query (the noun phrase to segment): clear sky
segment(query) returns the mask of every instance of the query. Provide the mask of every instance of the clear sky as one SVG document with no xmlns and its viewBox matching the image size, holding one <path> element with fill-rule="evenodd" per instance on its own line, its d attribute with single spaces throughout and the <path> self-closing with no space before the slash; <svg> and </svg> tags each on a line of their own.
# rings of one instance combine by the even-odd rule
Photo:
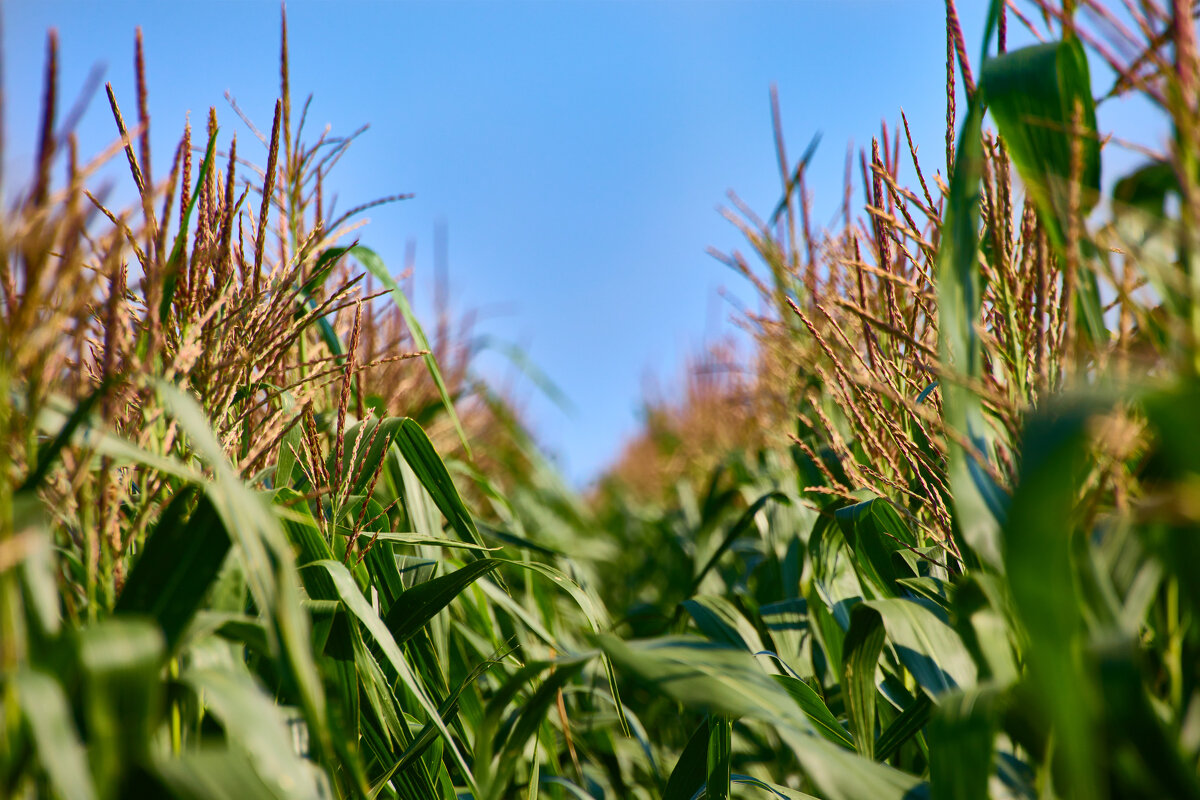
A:
<svg viewBox="0 0 1200 800">
<path fill-rule="evenodd" d="M 869 145 L 883 118 L 895 123 L 905 109 L 927 170 L 942 169 L 944 148 L 944 6 L 934 0 L 797 0 L 793 2 L 292 2 L 288 5 L 293 106 L 313 92 L 309 124 L 314 135 L 328 122 L 338 134 L 371 123 L 329 180 L 342 208 L 395 192 L 414 192 L 416 198 L 374 211 L 361 239 L 399 271 L 407 240 L 417 241 L 417 306 L 429 309 L 434 231 L 439 219 L 448 226 L 450 287 L 455 307 L 480 310 L 479 333 L 518 343 L 575 405 L 566 415 L 527 385 L 521 391 L 532 426 L 575 483 L 593 477 L 635 431 L 647 376 L 669 383 L 688 354 L 731 327 L 732 307 L 717 297 L 721 286 L 747 301 L 753 297 L 741 278 L 704 253 L 743 246 L 738 233 L 717 212 L 730 188 L 765 215 L 780 194 L 769 113 L 769 86 L 778 84 L 790 154 L 795 159 L 817 131 L 824 136 L 810 177 L 819 224 L 831 219 L 840 202 L 846 145 Z M 163 175 L 188 110 L 200 125 L 210 104 L 217 107 L 224 133 L 239 131 L 239 154 L 264 164 L 266 155 L 222 98 L 228 89 L 260 128 L 268 128 L 278 87 L 278 2 L 70 2 L 18 0 L 4 4 L 5 174 L 24 174 L 33 155 L 46 27 L 59 29 L 63 96 L 70 102 L 98 63 L 130 118 L 134 115 L 133 30 L 144 28 L 156 172 Z M 84 154 L 97 151 L 117 135 L 101 90 L 78 128 Z M 977 58 L 984 0 L 959 0 L 972 59 Z M 1103 113 L 1131 115 L 1145 131 L 1159 126 L 1138 106 Z M 486 374 L 506 375 L 502 357 L 484 354 L 479 363 Z"/>
</svg>

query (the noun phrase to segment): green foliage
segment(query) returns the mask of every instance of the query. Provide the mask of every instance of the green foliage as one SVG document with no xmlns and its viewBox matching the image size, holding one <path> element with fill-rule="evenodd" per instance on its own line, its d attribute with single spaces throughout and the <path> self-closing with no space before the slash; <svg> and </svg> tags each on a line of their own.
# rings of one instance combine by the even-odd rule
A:
<svg viewBox="0 0 1200 800">
<path fill-rule="evenodd" d="M 1099 188 L 1100 145 L 1081 40 L 1065 39 L 985 58 L 960 131 L 944 204 L 927 233 L 876 228 L 880 270 L 893 268 L 883 243 L 909 237 L 935 275 L 936 291 L 914 290 L 913 310 L 937 321 L 930 345 L 881 320 L 896 298 L 882 300 L 856 342 L 827 314 L 861 373 L 851 373 L 826 340 L 816 346 L 835 376 L 824 396 L 807 391 L 822 375 L 787 374 L 797 436 L 786 443 L 731 451 L 701 487 L 682 479 L 669 503 L 641 504 L 611 492 L 590 503 L 568 490 L 514 426 L 531 468 L 514 477 L 441 455 L 431 431 L 439 423 L 466 443 L 467 419 L 432 352 L 422 353 L 438 399 L 406 416 L 375 412 L 356 364 L 360 315 L 347 338 L 327 316 L 341 289 L 326 290 L 348 254 L 385 284 L 420 349 L 430 349 L 398 284 L 371 250 L 319 241 L 303 234 L 307 154 L 286 140 L 283 193 L 295 272 L 260 291 L 261 274 L 235 276 L 226 250 L 200 289 L 183 266 L 214 253 L 186 249 L 188 215 L 201 208 L 202 243 L 229 232 L 235 208 L 189 197 L 167 262 L 152 261 L 141 303 L 156 313 L 139 330 L 133 367 L 43 392 L 41 350 L 15 350 L 25 317 L 3 304 L 0 478 L 0 791 L 4 796 L 113 797 L 626 798 L 760 797 L 901 800 L 970 797 L 1200 797 L 1198 725 L 1200 509 L 1200 391 L 1188 371 L 1197 343 L 1164 341 L 1192 308 L 1178 275 L 1191 258 L 1168 195 L 1188 192 L 1188 173 L 1151 165 L 1116 183 L 1113 223 L 1087 231 Z M 245 322 L 219 298 L 235 292 L 256 312 L 281 307 L 278 346 L 298 359 L 268 381 L 243 362 L 237 388 L 213 384 L 223 373 L 174 360 L 206 316 L 188 303 L 210 290 L 223 325 Z M 775 280 L 766 290 L 789 320 L 778 335 L 812 348 L 821 299 L 787 264 L 800 262 L 767 232 L 754 240 Z M 1130 255 L 1160 296 L 1141 309 L 1121 283 L 1113 312 L 1099 305 L 1100 278 L 1115 276 L 1102 245 L 1130 232 Z M 1078 315 L 1033 310 L 1013 260 L 1019 249 L 1059 284 Z M 869 390 L 925 355 L 939 361 L 881 406 L 855 407 L 854 374 Z M 1013 210 L 1009 158 L 1029 196 L 1017 235 L 998 208 Z M 775 222 L 787 221 L 813 147 L 786 179 Z M 90 287 L 74 305 L 81 331 L 97 316 Z M 31 238 L 9 260 L 27 270 L 39 259 Z M 1133 377 L 1135 347 L 1154 357 L 1149 377 Z M 328 367 L 342 388 L 303 389 Z M 200 175 L 213 179 L 215 120 Z M 53 209 L 35 206 L 25 222 L 42 225 Z M 117 231 L 115 253 L 139 239 Z M 114 275 L 111 308 L 126 301 Z M 880 441 L 907 442 L 900 459 Z"/>
</svg>

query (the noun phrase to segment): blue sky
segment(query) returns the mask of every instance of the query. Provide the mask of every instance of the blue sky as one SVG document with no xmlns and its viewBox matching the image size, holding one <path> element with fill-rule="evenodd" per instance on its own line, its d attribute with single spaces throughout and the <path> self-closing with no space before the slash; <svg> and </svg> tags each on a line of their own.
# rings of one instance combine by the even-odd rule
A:
<svg viewBox="0 0 1200 800">
<path fill-rule="evenodd" d="M 314 135 L 328 122 L 338 134 L 371 123 L 329 180 L 342 208 L 396 192 L 414 192 L 416 198 L 374 211 L 361 239 L 399 271 L 407 240 L 417 241 L 416 305 L 427 310 L 432 289 L 434 229 L 440 220 L 448 227 L 450 288 L 456 308 L 480 310 L 478 332 L 517 343 L 565 391 L 575 410 L 566 415 L 527 384 L 517 384 L 530 424 L 575 483 L 593 477 L 635 431 L 647 377 L 669 384 L 686 357 L 715 336 L 732 331 L 733 308 L 718 297 L 718 288 L 752 301 L 744 281 L 704 252 L 742 247 L 740 236 L 717 212 L 730 188 L 763 214 L 780 199 L 768 101 L 770 84 L 778 84 L 790 154 L 794 159 L 817 131 L 824 137 L 810 176 L 818 224 L 830 220 L 839 204 L 846 145 L 862 145 L 905 109 L 927 171 L 942 168 L 944 145 L 944 4 L 930 0 L 798 0 L 794 2 L 525 2 L 505 3 L 293 2 L 288 5 L 293 104 L 314 93 L 308 124 Z M 262 163 L 267 157 L 222 98 L 227 89 L 261 128 L 267 128 L 278 87 L 279 4 L 272 2 L 91 3 L 45 0 L 4 5 L 6 175 L 26 173 L 33 149 L 46 27 L 59 29 L 63 95 L 71 102 L 95 64 L 102 65 L 129 117 L 134 115 L 133 27 L 144 28 L 156 172 L 163 175 L 188 110 L 197 124 L 216 105 L 224 134 L 238 130 L 239 154 Z M 101 91 L 78 128 L 85 155 L 112 141 L 115 130 Z M 1160 124 L 1137 104 L 1103 111 L 1115 125 L 1153 142 Z M 977 57 L 984 2 L 959 0 L 972 58 Z M 480 369 L 501 379 L 509 372 L 501 356 L 483 354 Z"/>
</svg>

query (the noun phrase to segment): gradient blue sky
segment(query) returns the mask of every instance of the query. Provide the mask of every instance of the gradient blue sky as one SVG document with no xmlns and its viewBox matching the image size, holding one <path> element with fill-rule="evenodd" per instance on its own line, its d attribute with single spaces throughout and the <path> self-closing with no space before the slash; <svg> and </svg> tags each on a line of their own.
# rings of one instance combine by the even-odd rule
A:
<svg viewBox="0 0 1200 800">
<path fill-rule="evenodd" d="M 742 246 L 739 234 L 716 212 L 730 189 L 765 214 L 780 198 L 768 103 L 769 85 L 778 84 L 790 154 L 794 159 L 817 131 L 824 137 L 810 176 L 818 224 L 830 220 L 839 204 L 846 145 L 864 144 L 904 108 L 928 172 L 942 168 L 944 147 L 944 4 L 930 0 L 798 0 L 794 2 L 333 3 L 292 1 L 288 6 L 293 105 L 315 94 L 308 121 L 314 135 L 328 122 L 338 134 L 371 124 L 330 178 L 341 208 L 395 192 L 414 192 L 416 198 L 372 212 L 361 238 L 399 271 L 407 240 L 417 240 L 417 309 L 430 308 L 434 228 L 440 219 L 448 226 L 450 288 L 455 306 L 480 310 L 479 332 L 517 343 L 567 393 L 575 412 L 566 415 L 526 384 L 517 383 L 532 427 L 577 484 L 596 474 L 635 430 L 648 375 L 670 383 L 688 354 L 732 327 L 733 308 L 716 294 L 721 286 L 747 301 L 753 296 L 740 278 L 704 253 L 709 245 L 725 251 Z M 93 65 L 102 65 L 129 117 L 133 115 L 132 41 L 136 24 L 144 28 L 156 172 L 163 174 L 187 112 L 200 124 L 209 105 L 217 106 L 224 135 L 237 129 L 240 155 L 265 163 L 266 155 L 222 98 L 227 89 L 261 128 L 268 128 L 278 85 L 279 5 L 275 2 L 96 3 L 43 1 L 4 4 L 6 175 L 27 174 L 36 135 L 45 29 L 59 29 L 63 96 L 71 102 Z M 96 152 L 116 135 L 101 91 L 78 128 L 84 153 Z M 1136 104 L 1103 109 L 1102 121 L 1154 142 L 1161 123 Z M 972 58 L 976 58 L 985 2 L 959 0 Z M 508 371 L 499 355 L 483 355 L 482 371 L 502 378 Z"/>
</svg>

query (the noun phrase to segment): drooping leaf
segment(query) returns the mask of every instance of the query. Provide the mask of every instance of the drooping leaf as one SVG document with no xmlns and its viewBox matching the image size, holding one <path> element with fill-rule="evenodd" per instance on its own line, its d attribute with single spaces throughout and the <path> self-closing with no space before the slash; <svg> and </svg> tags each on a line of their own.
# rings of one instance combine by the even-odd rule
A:
<svg viewBox="0 0 1200 800">
<path fill-rule="evenodd" d="M 411 468 L 438 508 L 463 540 L 482 546 L 483 543 L 470 513 L 463 502 L 444 463 L 419 425 L 411 419 L 406 418 L 401 421 L 395 437 L 395 443 Z"/>
<path fill-rule="evenodd" d="M 735 523 L 723 537 L 717 547 L 697 573 L 693 580 L 688 595 L 694 594 L 701 585 L 708 572 L 714 568 L 720 558 L 736 540 L 746 532 L 753 523 L 756 516 L 769 501 L 773 500 L 783 503 L 790 503 L 790 499 L 783 492 L 771 491 L 760 497 L 745 510 Z"/>
<path fill-rule="evenodd" d="M 787 787 L 772 783 L 748 775 L 732 774 L 731 783 L 738 785 L 751 786 L 764 790 L 768 797 L 777 798 L 781 800 L 818 800 L 813 796 Z"/>
<path fill-rule="evenodd" d="M 1100 180 L 1100 137 L 1098 133 L 1087 58 L 1078 37 L 1011 50 L 984 60 L 978 86 L 1027 191 L 1033 199 L 1054 246 L 1061 252 L 1065 245 L 1072 212 L 1085 215 L 1099 200 Z M 1071 209 L 1072 160 L 1080 167 L 1077 208 Z"/>
<path fill-rule="evenodd" d="M 377 796 L 394 774 L 402 773 L 417 762 L 428 749 L 435 744 L 439 737 L 438 726 L 428 721 L 401 755 L 398 761 L 377 779 L 372 789 L 371 796 Z M 460 700 L 464 691 L 490 669 L 498 663 L 496 659 L 487 659 L 475 667 L 444 700 L 439 709 L 440 718 L 443 725 L 449 726 L 458 710 Z"/>
<path fill-rule="evenodd" d="M 854 553 L 861 572 L 873 586 L 878 597 L 896 596 L 901 593 L 897 580 L 915 576 L 897 570 L 892 554 L 903 552 L 905 547 L 916 548 L 917 542 L 910 529 L 887 499 L 877 497 L 836 510 L 835 516 Z"/>
<path fill-rule="evenodd" d="M 203 410 L 193 397 L 168 381 L 158 380 L 156 386 L 160 402 L 176 421 L 193 449 L 202 457 L 215 475 L 212 481 L 199 480 L 231 537 L 241 559 L 245 581 L 256 606 L 267 618 L 272 652 L 280 656 L 284 675 L 297 692 L 317 755 L 333 764 L 338 746 L 330 733 L 323 690 L 311 646 L 309 617 L 302 607 L 292 550 L 265 498 L 248 487 L 225 457 L 224 451 Z"/>
<path fill-rule="evenodd" d="M 808 555 L 812 571 L 811 593 L 820 598 L 807 597 L 809 613 L 816 618 L 819 635 L 824 639 L 834 638 L 822 622 L 824 616 L 833 617 L 842 632 L 849 628 L 851 608 L 865 597 L 865 592 L 855 567 L 854 553 L 831 519 L 814 527 L 808 543 Z M 838 654 L 840 652 L 840 637 L 837 637 Z M 823 645 L 832 643 L 824 640 Z"/>
<path fill-rule="evenodd" d="M 901 661 L 917 680 L 935 699 L 942 693 L 955 688 L 968 688 L 976 685 L 977 669 L 968 651 L 955 631 L 930 610 L 914 600 L 894 598 L 863 603 L 880 615 L 888 640 L 896 650 Z"/>
<path fill-rule="evenodd" d="M 715 641 L 744 649 L 751 653 L 759 653 L 765 649 L 757 632 L 747 619 L 740 613 L 735 605 L 724 597 L 713 595 L 702 595 L 685 601 L 682 605 L 691 617 L 700 631 Z"/>
<path fill-rule="evenodd" d="M 39 489 L 62 450 L 85 424 L 98 402 L 112 387 L 113 379 L 105 377 L 92 392 L 78 403 L 56 432 L 52 439 L 38 448 L 36 464 L 29 475 L 18 488 L 18 492 L 33 492 Z"/>
<path fill-rule="evenodd" d="M 414 635 L 435 615 L 444 608 L 476 580 L 500 565 L 497 560 L 473 561 L 449 574 L 416 585 L 403 592 L 393 604 L 385 618 L 385 623 L 397 642 L 402 644 Z"/>
<path fill-rule="evenodd" d="M 771 723 L 795 754 L 803 770 L 823 796 L 835 800 L 905 800 L 922 784 L 919 778 L 869 760 L 833 744 L 815 731 L 807 716 L 790 699 L 785 690 L 764 673 L 749 653 L 693 639 L 678 637 L 627 643 L 610 636 L 601 636 L 599 642 L 616 663 L 655 689 L 688 705 L 733 717 L 746 717 Z"/>
<path fill-rule="evenodd" d="M 810 674 L 811 666 L 810 640 L 811 634 L 811 626 L 806 599 L 800 597 L 762 605 L 759 609 L 759 615 L 774 645 L 776 653 L 792 669 L 800 673 L 803 678 Z"/>
<path fill-rule="evenodd" d="M 220 748 L 207 748 L 183 753 L 173 757 L 161 756 L 155 759 L 154 775 L 169 789 L 173 796 L 189 800 L 210 800 L 235 797 L 246 800 L 284 800 L 286 796 L 281 796 L 265 783 L 243 751 Z"/>
<path fill-rule="evenodd" d="M 831 741 L 851 750 L 856 750 L 854 740 L 820 697 L 808 684 L 803 681 L 787 675 L 774 675 L 774 680 L 780 684 L 809 718 L 816 730 Z"/>
</svg>

